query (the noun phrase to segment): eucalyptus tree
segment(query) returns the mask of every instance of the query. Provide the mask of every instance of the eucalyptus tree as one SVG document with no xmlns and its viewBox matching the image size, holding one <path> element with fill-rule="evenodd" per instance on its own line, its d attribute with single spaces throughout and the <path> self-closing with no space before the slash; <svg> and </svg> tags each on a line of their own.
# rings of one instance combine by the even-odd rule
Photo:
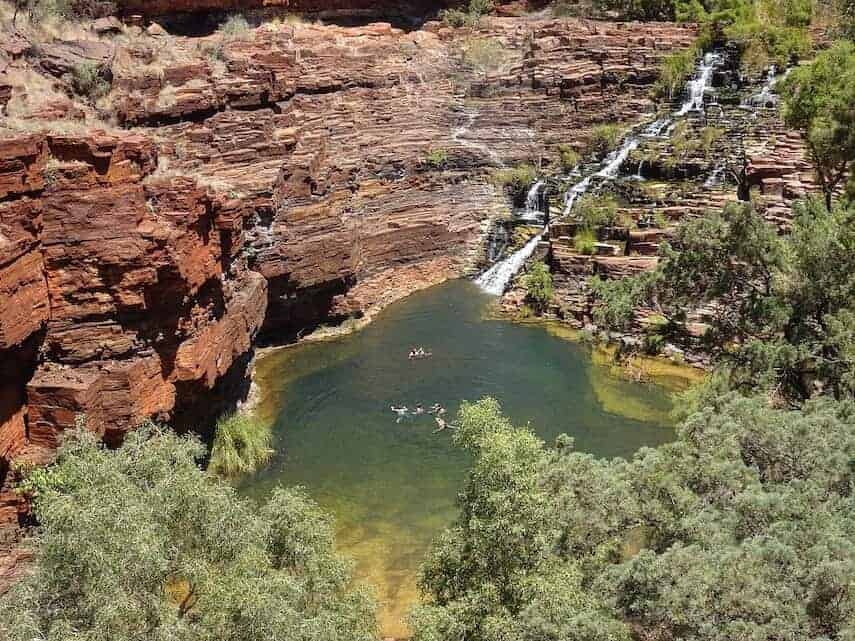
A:
<svg viewBox="0 0 855 641">
<path fill-rule="evenodd" d="M 34 511 L 40 525 L 34 540 L 34 569 L 0 599 L 0 638 L 10 641 L 55 640 L 105 641 L 158 640 L 231 641 L 294 640 L 367 641 L 375 638 L 374 603 L 368 594 L 352 587 L 349 566 L 333 552 L 333 522 L 300 490 L 277 489 L 261 507 L 237 496 L 233 487 L 202 471 L 197 464 L 205 449 L 195 438 L 179 436 L 151 425 L 129 434 L 120 449 L 107 450 L 84 430 L 61 446 L 56 463 L 37 474 L 27 488 L 34 496 Z"/>
</svg>

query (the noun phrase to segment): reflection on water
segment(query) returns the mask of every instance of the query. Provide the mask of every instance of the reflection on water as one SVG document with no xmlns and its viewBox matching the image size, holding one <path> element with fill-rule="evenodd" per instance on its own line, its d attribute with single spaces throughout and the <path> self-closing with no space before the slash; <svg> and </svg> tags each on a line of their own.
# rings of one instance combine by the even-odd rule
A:
<svg viewBox="0 0 855 641">
<path fill-rule="evenodd" d="M 550 334 L 539 327 L 484 319 L 483 312 L 490 299 L 469 282 L 455 281 L 416 294 L 382 312 L 365 330 L 330 342 L 307 344 L 274 352 L 260 360 L 256 376 L 265 394 L 260 412 L 274 422 L 276 456 L 269 466 L 241 486 L 246 493 L 260 496 L 276 485 L 305 485 L 316 500 L 337 517 L 339 549 L 356 560 L 357 577 L 376 586 L 382 604 L 380 625 L 384 635 L 402 635 L 405 631 L 401 620 L 417 596 L 414 577 L 432 538 L 455 517 L 454 499 L 466 472 L 466 456 L 452 447 L 447 432 L 435 434 L 431 416 L 410 417 L 397 424 L 389 405 L 443 404 L 453 417 L 461 400 L 493 396 L 500 400 L 507 414 L 518 424 L 528 424 L 549 443 L 561 432 L 576 437 L 576 448 L 604 456 L 627 456 L 643 445 L 657 445 L 673 437 L 666 418 L 671 405 L 660 389 L 606 377 L 603 367 L 592 364 L 583 347 Z M 431 359 L 411 361 L 406 356 L 412 346 L 423 346 L 434 353 Z M 608 412 L 600 399 L 609 398 Z"/>
</svg>

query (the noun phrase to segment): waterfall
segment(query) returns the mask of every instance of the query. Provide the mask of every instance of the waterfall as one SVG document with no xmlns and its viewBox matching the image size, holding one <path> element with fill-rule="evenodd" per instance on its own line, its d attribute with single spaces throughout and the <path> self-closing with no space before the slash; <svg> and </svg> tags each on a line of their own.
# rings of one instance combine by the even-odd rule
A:
<svg viewBox="0 0 855 641">
<path fill-rule="evenodd" d="M 490 294 L 499 296 L 513 277 L 521 268 L 533 253 L 541 239 L 548 229 L 547 225 L 543 230 L 531 239 L 521 248 L 502 261 L 498 262 L 476 279 L 475 283 L 484 291 Z"/>
<path fill-rule="evenodd" d="M 535 211 L 539 212 L 539 201 L 538 197 L 540 189 L 544 186 L 544 180 L 538 180 L 530 189 L 526 198 L 526 208 L 527 212 Z"/>
<path fill-rule="evenodd" d="M 644 179 L 643 172 L 644 162 L 645 162 L 643 158 L 642 158 L 639 163 L 638 169 L 636 174 L 635 176 L 636 180 L 641 181 L 645 180 Z"/>
<path fill-rule="evenodd" d="M 631 133 L 625 138 L 621 147 L 609 154 L 601 163 L 599 170 L 585 177 L 577 182 L 565 192 L 563 211 L 562 215 L 569 215 L 577 198 L 587 192 L 591 185 L 591 181 L 595 176 L 609 181 L 617 177 L 621 167 L 631 152 L 640 145 L 640 137 L 656 137 L 663 134 L 668 135 L 676 124 L 674 117 L 682 116 L 691 111 L 704 111 L 704 96 L 712 77 L 712 72 L 722 59 L 718 53 L 707 53 L 700 62 L 694 77 L 688 84 L 689 97 L 671 118 L 658 119 L 644 127 L 639 134 Z M 476 284 L 486 292 L 495 295 L 501 295 L 509 282 L 533 253 L 539 242 L 548 229 L 548 224 L 539 234 L 534 237 L 522 248 L 505 259 L 495 264 L 475 280 Z M 537 209 L 537 198 L 544 181 L 538 181 L 528 192 L 526 200 L 526 215 Z"/>
<path fill-rule="evenodd" d="M 663 131 L 671 125 L 671 118 L 662 118 L 654 121 L 644 129 L 641 135 L 645 137 L 657 137 L 661 135 Z"/>
<path fill-rule="evenodd" d="M 718 54 L 709 52 L 705 54 L 693 79 L 688 84 L 689 96 L 675 115 L 680 116 L 685 115 L 691 111 L 697 111 L 702 112 L 704 109 L 704 96 L 712 77 L 712 73 L 715 67 L 720 62 L 721 58 Z"/>
<path fill-rule="evenodd" d="M 563 215 L 569 214 L 576 200 L 589 189 L 591 180 L 595 176 L 610 180 L 617 176 L 621 166 L 628 156 L 631 151 L 638 147 L 640 141 L 634 136 L 629 134 L 620 148 L 610 153 L 602 162 L 600 170 L 595 173 L 588 176 L 576 184 L 565 193 Z"/>
<path fill-rule="evenodd" d="M 708 177 L 703 184 L 703 187 L 708 188 L 714 187 L 720 183 L 725 170 L 725 168 L 723 165 L 719 165 L 714 169 Z"/>
<path fill-rule="evenodd" d="M 777 75 L 777 66 L 771 65 L 767 72 L 766 78 L 760 92 L 749 97 L 743 102 L 743 106 L 764 107 L 773 107 L 777 105 L 778 101 L 778 97 L 774 89 L 780 79 Z M 782 77 L 785 77 L 789 73 L 790 69 L 787 69 Z"/>
</svg>

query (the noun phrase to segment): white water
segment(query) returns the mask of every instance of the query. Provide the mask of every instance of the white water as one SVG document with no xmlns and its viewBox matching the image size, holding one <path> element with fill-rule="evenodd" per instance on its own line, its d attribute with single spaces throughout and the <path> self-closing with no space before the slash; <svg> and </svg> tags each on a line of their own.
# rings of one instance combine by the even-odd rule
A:
<svg viewBox="0 0 855 641">
<path fill-rule="evenodd" d="M 777 66 L 771 65 L 767 72 L 766 79 L 762 87 L 760 92 L 749 97 L 742 103 L 744 106 L 763 107 L 773 107 L 777 105 L 779 99 L 775 89 L 779 81 L 788 75 L 792 68 L 787 69 L 781 76 L 777 76 Z"/>
<path fill-rule="evenodd" d="M 621 166 L 625 161 L 631 151 L 638 147 L 639 141 L 635 136 L 629 135 L 624 141 L 620 148 L 612 152 L 606 157 L 601 166 L 600 170 L 586 177 L 565 192 L 563 215 L 569 214 L 576 200 L 589 189 L 592 177 L 599 177 L 610 180 L 617 176 Z"/>
<path fill-rule="evenodd" d="M 705 181 L 703 185 L 706 188 L 710 188 L 720 184 L 722 176 L 723 176 L 725 169 L 724 165 L 719 165 L 714 169 Z"/>
<path fill-rule="evenodd" d="M 532 254 L 548 228 L 548 225 L 522 248 L 505 259 L 495 264 L 474 281 L 485 292 L 495 295 L 501 295 L 507 285 Z M 639 146 L 640 140 L 636 135 L 630 134 L 625 139 L 621 147 L 608 155 L 602 163 L 600 170 L 582 179 L 566 191 L 562 215 L 568 215 L 577 199 L 590 188 L 591 180 L 596 176 L 608 180 L 614 179 L 630 153 Z M 689 96 L 680 109 L 675 112 L 674 117 L 684 116 L 690 111 L 704 111 L 704 96 L 710 82 L 715 66 L 721 62 L 721 57 L 714 53 L 707 53 L 701 61 L 693 79 L 688 84 Z M 648 124 L 639 135 L 643 137 L 654 137 L 662 135 L 664 129 L 667 136 L 675 125 L 673 118 L 663 118 Z M 536 196 L 543 182 L 539 181 L 528 191 L 526 205 L 527 213 L 536 207 Z"/>
<path fill-rule="evenodd" d="M 697 111 L 702 112 L 704 109 L 704 96 L 712 77 L 712 73 L 717 63 L 720 63 L 720 55 L 713 53 L 706 53 L 703 58 L 694 78 L 688 82 L 689 96 L 675 115 L 680 116 L 685 115 L 691 111 Z"/>
<path fill-rule="evenodd" d="M 509 282 L 533 253 L 541 239 L 548 229 L 547 225 L 542 231 L 531 239 L 520 249 L 504 260 L 494 265 L 476 279 L 475 283 L 484 291 L 493 295 L 501 295 Z"/>
<path fill-rule="evenodd" d="M 538 211 L 538 195 L 540 190 L 544 184 L 544 180 L 538 180 L 530 189 L 526 198 L 526 211 Z"/>
</svg>

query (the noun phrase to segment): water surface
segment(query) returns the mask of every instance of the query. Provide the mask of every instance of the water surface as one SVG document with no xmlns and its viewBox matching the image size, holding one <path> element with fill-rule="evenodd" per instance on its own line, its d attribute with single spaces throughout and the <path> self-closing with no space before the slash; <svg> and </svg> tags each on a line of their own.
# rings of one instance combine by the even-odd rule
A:
<svg viewBox="0 0 855 641">
<path fill-rule="evenodd" d="M 364 330 L 333 341 L 305 344 L 275 352 L 259 360 L 257 378 L 265 394 L 260 412 L 274 422 L 276 455 L 270 465 L 242 485 L 245 492 L 260 496 L 278 484 L 306 486 L 314 498 L 337 517 L 339 549 L 355 559 L 358 579 L 374 584 L 381 602 L 381 630 L 384 635 L 403 635 L 402 617 L 417 597 L 414 577 L 431 540 L 455 515 L 454 499 L 466 472 L 467 456 L 452 447 L 448 432 L 435 434 L 432 416 L 411 417 L 397 424 L 389 405 L 443 404 L 452 418 L 461 400 L 494 396 L 517 424 L 527 424 L 549 442 L 563 432 L 575 437 L 577 449 L 608 457 L 629 455 L 643 445 L 657 445 L 673 438 L 667 423 L 668 397 L 660 388 L 610 378 L 603 367 L 592 364 L 584 347 L 551 334 L 542 327 L 486 319 L 484 314 L 493 300 L 467 281 L 455 281 L 416 294 L 386 309 Z M 411 361 L 406 357 L 411 346 L 423 346 L 434 353 L 430 360 Z"/>
</svg>

